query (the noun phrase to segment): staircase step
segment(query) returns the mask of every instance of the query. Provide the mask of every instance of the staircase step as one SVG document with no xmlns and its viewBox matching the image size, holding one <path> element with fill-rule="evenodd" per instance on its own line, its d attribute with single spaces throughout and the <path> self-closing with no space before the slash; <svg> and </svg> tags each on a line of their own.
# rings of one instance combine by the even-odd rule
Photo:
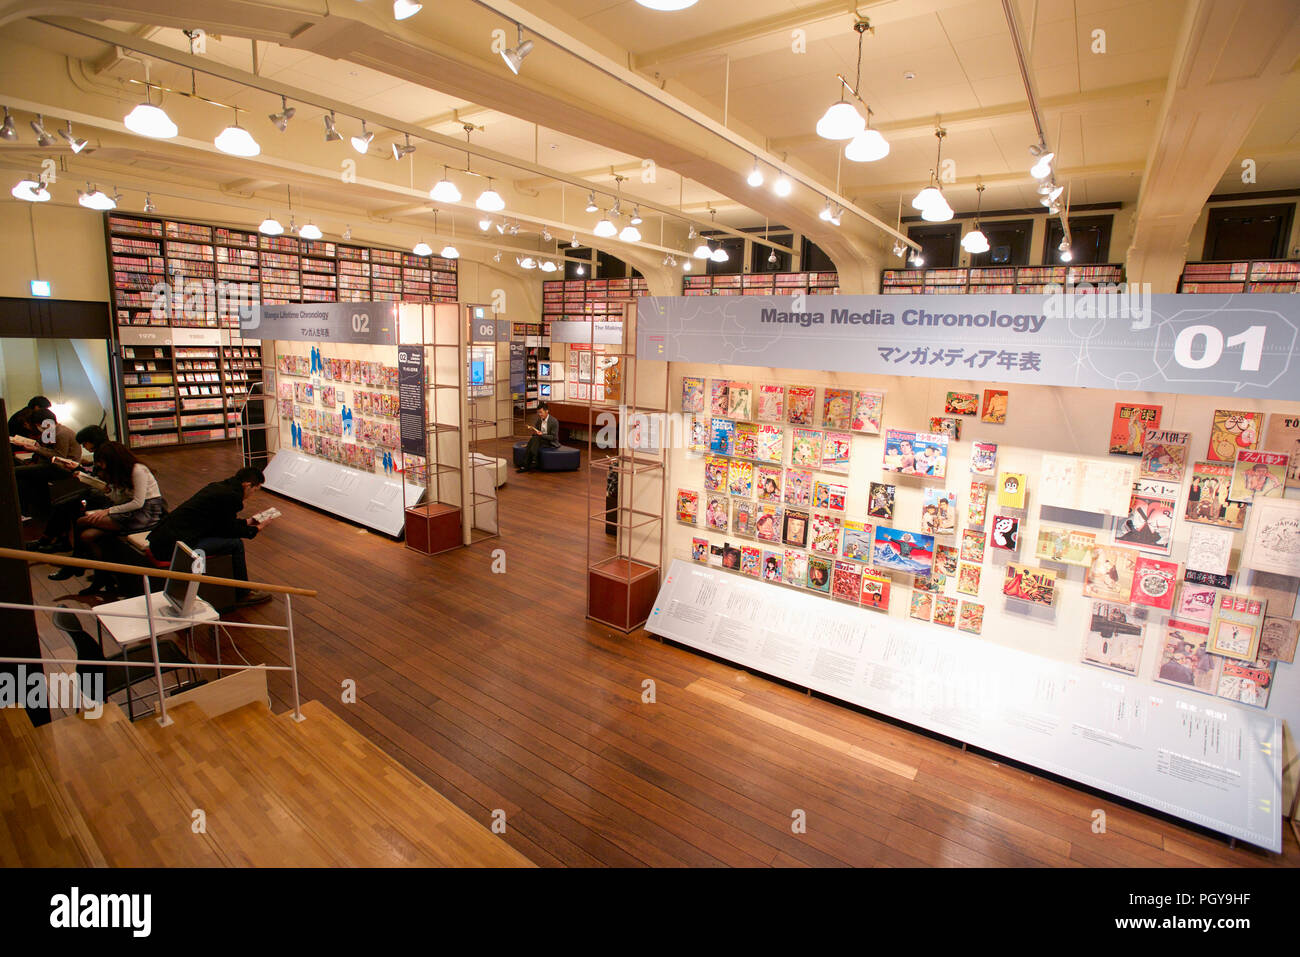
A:
<svg viewBox="0 0 1300 957">
<path fill-rule="evenodd" d="M 445 863 L 438 846 L 421 835 L 408 835 L 384 817 L 372 804 L 357 794 L 327 763 L 323 763 L 287 735 L 264 704 L 252 704 L 214 718 L 211 723 L 227 736 L 230 745 L 251 758 L 254 777 L 264 786 L 272 789 L 324 845 L 338 850 L 352 866 L 435 866 Z"/>
<path fill-rule="evenodd" d="M 215 727 L 198 704 L 186 703 L 168 707 L 174 723 L 166 728 L 147 720 L 136 725 L 134 730 L 154 758 L 167 772 L 193 809 L 204 810 L 207 832 L 233 866 L 334 866 L 348 862 L 323 844 L 277 793 L 256 772 L 251 756 L 244 750 L 232 747 L 227 736 Z M 261 720 L 272 720 L 263 707 Z"/>
<path fill-rule="evenodd" d="M 221 866 L 227 863 L 208 837 L 191 832 L 191 808 L 150 757 L 130 724 L 114 705 L 108 704 L 99 720 L 72 716 L 35 729 L 31 738 L 54 786 L 60 789 L 71 812 L 80 817 L 106 861 L 117 867 Z"/>
<path fill-rule="evenodd" d="M 410 838 L 419 838 L 436 850 L 441 865 L 452 866 L 532 866 L 530 861 L 370 741 L 366 739 L 322 703 L 310 700 L 301 707 L 307 720 L 298 723 L 289 711 L 276 720 L 282 730 L 384 817 Z"/>
</svg>

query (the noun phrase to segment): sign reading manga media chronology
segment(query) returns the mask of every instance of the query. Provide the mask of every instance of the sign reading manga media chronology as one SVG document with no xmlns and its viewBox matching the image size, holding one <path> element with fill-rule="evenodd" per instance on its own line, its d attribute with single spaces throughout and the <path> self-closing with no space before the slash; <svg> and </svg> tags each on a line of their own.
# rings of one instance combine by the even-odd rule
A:
<svg viewBox="0 0 1300 957">
<path fill-rule="evenodd" d="M 402 346 L 398 350 L 399 426 L 402 451 L 406 454 L 421 456 L 426 455 L 425 412 L 424 352 L 422 346 Z"/>
<path fill-rule="evenodd" d="M 638 356 L 647 359 L 938 378 L 1292 400 L 1300 399 L 1299 296 L 1283 294 L 1240 296 L 1190 294 L 1145 296 L 1131 309 L 1129 301 L 1105 295 L 1020 295 L 940 296 L 670 297 L 638 300 Z"/>
<path fill-rule="evenodd" d="M 241 330 L 247 335 L 255 335 L 262 339 L 301 341 L 324 341 L 340 343 L 377 345 L 395 345 L 397 341 L 397 304 L 392 302 L 327 302 L 275 305 L 254 304 L 246 310 L 241 308 Z"/>
</svg>

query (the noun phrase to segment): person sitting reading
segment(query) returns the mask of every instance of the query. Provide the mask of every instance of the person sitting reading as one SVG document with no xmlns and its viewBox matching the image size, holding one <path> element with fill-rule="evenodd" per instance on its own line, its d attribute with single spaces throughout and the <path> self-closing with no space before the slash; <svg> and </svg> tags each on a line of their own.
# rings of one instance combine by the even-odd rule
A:
<svg viewBox="0 0 1300 957">
<path fill-rule="evenodd" d="M 255 521 L 238 517 L 249 495 L 264 485 L 264 473 L 259 469 L 245 466 L 226 479 L 208 484 L 166 516 L 150 533 L 148 539 L 150 552 L 160 563 L 170 560 L 176 542 L 181 541 L 207 555 L 228 555 L 232 556 L 233 578 L 248 581 L 244 540 L 254 538 L 263 526 Z M 270 593 L 241 589 L 236 594 L 236 602 L 242 606 L 259 604 L 271 600 Z"/>
<path fill-rule="evenodd" d="M 36 409 L 31 411 L 27 420 L 35 444 L 29 447 L 36 453 L 32 461 L 15 466 L 15 476 L 23 514 L 36 515 L 48 515 L 51 506 L 50 484 L 66 478 L 81 463 L 82 449 L 72 429 L 58 422 L 52 411 Z"/>
<path fill-rule="evenodd" d="M 515 471 L 521 472 L 537 469 L 540 465 L 540 453 L 543 446 L 554 448 L 560 447 L 559 432 L 559 422 L 550 415 L 548 403 L 542 402 L 538 408 L 538 417 L 535 425 L 529 427 L 533 435 L 529 440 L 524 458 L 524 465 Z"/>
</svg>

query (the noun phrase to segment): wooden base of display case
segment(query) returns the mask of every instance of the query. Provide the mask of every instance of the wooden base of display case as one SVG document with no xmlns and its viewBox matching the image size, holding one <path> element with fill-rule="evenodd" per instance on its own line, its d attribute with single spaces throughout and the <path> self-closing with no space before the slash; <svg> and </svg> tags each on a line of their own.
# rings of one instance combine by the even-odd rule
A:
<svg viewBox="0 0 1300 957">
<path fill-rule="evenodd" d="M 406 508 L 405 513 L 405 538 L 407 547 L 425 554 L 433 555 L 463 546 L 461 512 L 459 507 L 438 503 L 432 503 Z"/>
<path fill-rule="evenodd" d="M 631 632 L 645 623 L 649 618 L 659 587 L 659 567 L 617 556 L 589 567 L 588 618 L 626 632 Z"/>
</svg>

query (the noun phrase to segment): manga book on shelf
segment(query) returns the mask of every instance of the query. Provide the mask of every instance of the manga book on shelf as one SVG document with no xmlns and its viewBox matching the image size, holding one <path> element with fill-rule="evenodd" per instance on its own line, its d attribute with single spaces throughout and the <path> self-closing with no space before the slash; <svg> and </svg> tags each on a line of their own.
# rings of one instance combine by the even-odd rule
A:
<svg viewBox="0 0 1300 957">
<path fill-rule="evenodd" d="M 757 499 L 761 502 L 781 503 L 783 471 L 779 466 L 773 466 L 757 465 L 754 472 L 754 485 Z"/>
<path fill-rule="evenodd" d="M 785 433 L 782 427 L 774 425 L 761 425 L 756 428 L 753 458 L 757 461 L 778 464 L 782 463 L 784 459 L 784 451 Z"/>
<path fill-rule="evenodd" d="M 744 422 L 736 422 L 733 437 L 733 449 L 732 456 L 752 460 L 756 457 L 757 435 L 758 426 L 752 423 Z"/>
<path fill-rule="evenodd" d="M 831 511 L 843 512 L 845 508 L 845 502 L 847 494 L 847 486 L 842 484 L 828 483 L 816 480 L 814 484 L 813 507 Z"/>
<path fill-rule="evenodd" d="M 1263 420 L 1263 413 L 1222 410 L 1215 410 L 1212 417 L 1211 430 L 1206 460 L 1235 463 L 1238 451 L 1257 449 Z"/>
<path fill-rule="evenodd" d="M 783 574 L 785 583 L 805 588 L 806 583 L 808 564 L 808 557 L 806 552 L 788 549 L 784 550 L 784 563 Z"/>
<path fill-rule="evenodd" d="M 729 380 L 710 380 L 710 414 L 715 417 L 727 417 L 729 413 Z"/>
<path fill-rule="evenodd" d="M 762 577 L 764 581 L 779 582 L 783 581 L 784 561 L 784 556 L 781 551 L 769 550 L 764 550 L 762 557 Z"/>
<path fill-rule="evenodd" d="M 726 491 L 728 482 L 730 461 L 726 456 L 706 455 L 704 461 L 704 486 L 706 491 Z"/>
<path fill-rule="evenodd" d="M 841 557 L 854 561 L 870 564 L 873 544 L 873 528 L 872 524 L 849 520 L 844 520 L 842 528 Z"/>
<path fill-rule="evenodd" d="M 821 468 L 825 471 L 847 474 L 849 470 L 852 444 L 852 437 L 850 433 L 829 431 L 824 434 Z"/>
<path fill-rule="evenodd" d="M 728 493 L 733 496 L 751 498 L 753 494 L 753 466 L 751 462 L 731 458 L 729 462 L 728 479 Z"/>
<path fill-rule="evenodd" d="M 728 385 L 728 407 L 727 416 L 740 421 L 752 421 L 753 417 L 752 402 L 752 384 L 743 382 L 731 381 Z"/>
<path fill-rule="evenodd" d="M 807 583 L 806 587 L 810 590 L 823 593 L 829 593 L 832 574 L 832 560 L 809 554 L 807 566 Z"/>
<path fill-rule="evenodd" d="M 851 425 L 853 409 L 853 391 L 828 387 L 823 390 L 823 403 L 822 424 L 826 429 L 847 430 Z"/>
<path fill-rule="evenodd" d="M 787 423 L 791 425 L 810 425 L 814 424 L 816 390 L 814 387 L 790 386 L 786 394 L 786 401 Z"/>
<path fill-rule="evenodd" d="M 1116 403 L 1114 408 L 1109 445 L 1109 453 L 1142 456 L 1146 431 L 1158 429 L 1162 413 L 1162 406 Z"/>
<path fill-rule="evenodd" d="M 945 414 L 950 415 L 974 416 L 979 414 L 980 408 L 980 397 L 978 393 L 954 392 L 949 391 L 946 395 L 944 410 Z"/>
<path fill-rule="evenodd" d="M 840 543 L 841 519 L 835 517 L 814 512 L 811 519 L 809 546 L 811 551 L 833 556 L 839 555 Z"/>
<path fill-rule="evenodd" d="M 755 537 L 762 541 L 779 543 L 782 539 L 783 510 L 775 505 L 759 503 L 755 512 Z"/>
<path fill-rule="evenodd" d="M 874 482 L 869 482 L 868 515 L 871 517 L 893 521 L 896 487 L 892 485 Z"/>
<path fill-rule="evenodd" d="M 1081 659 L 1085 663 L 1136 676 L 1141 660 L 1147 617 L 1146 609 L 1127 606 L 1127 595 L 1123 602 L 1093 601 Z"/>
<path fill-rule="evenodd" d="M 815 429 L 795 428 L 792 433 L 791 456 L 790 464 L 795 467 L 810 468 L 822 468 L 823 432 Z"/>
<path fill-rule="evenodd" d="M 1205 623 L 1172 618 L 1165 621 L 1163 641 L 1154 676 L 1156 681 L 1207 694 L 1215 694 L 1223 659 L 1211 653 L 1208 648 L 1209 629 Z"/>
<path fill-rule="evenodd" d="M 683 376 L 682 381 L 682 413 L 703 413 L 705 409 L 705 380 L 701 377 Z"/>
<path fill-rule="evenodd" d="M 839 599 L 849 601 L 855 604 L 859 604 L 862 581 L 862 566 L 854 562 L 837 560 L 833 566 L 832 597 Z"/>
<path fill-rule="evenodd" d="M 1153 429 L 1145 433 L 1138 478 L 1178 482 L 1182 479 L 1187 463 L 1191 434 L 1187 432 Z"/>
<path fill-rule="evenodd" d="M 699 492 L 691 490 L 679 489 L 677 493 L 677 505 L 676 510 L 678 523 L 694 526 L 698 525 L 699 499 Z"/>
<path fill-rule="evenodd" d="M 784 500 L 785 504 L 803 507 L 811 506 L 814 481 L 813 474 L 810 470 L 787 468 L 785 472 L 785 483 Z"/>
<path fill-rule="evenodd" d="M 781 424 L 785 422 L 785 387 L 778 385 L 760 385 L 758 389 L 756 417 L 758 422 L 765 423 Z"/>
<path fill-rule="evenodd" d="M 873 391 L 855 391 L 854 396 L 854 402 L 851 426 L 851 431 L 874 435 L 880 434 L 883 411 L 884 393 Z"/>
</svg>

